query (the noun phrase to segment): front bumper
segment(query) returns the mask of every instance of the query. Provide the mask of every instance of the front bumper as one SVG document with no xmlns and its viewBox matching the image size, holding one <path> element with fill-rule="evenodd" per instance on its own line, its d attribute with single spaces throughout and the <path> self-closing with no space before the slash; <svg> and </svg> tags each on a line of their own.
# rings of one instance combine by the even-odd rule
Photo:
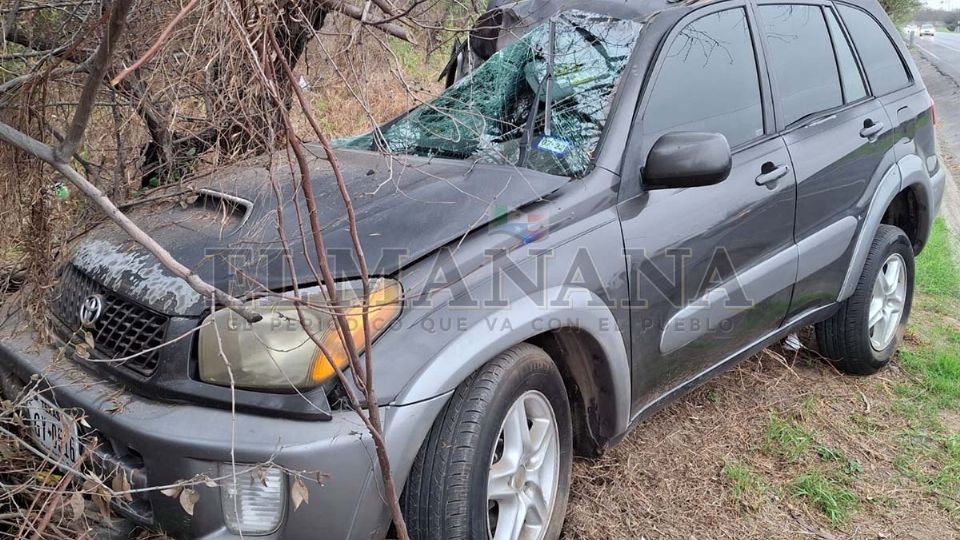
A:
<svg viewBox="0 0 960 540">
<path fill-rule="evenodd" d="M 77 366 L 72 360 L 58 357 L 56 348 L 36 346 L 33 333 L 13 316 L 0 329 L 0 367 L 19 382 L 39 378 L 45 394 L 63 408 L 80 408 L 101 444 L 100 458 L 123 467 L 134 488 L 163 486 L 205 475 L 216 478 L 218 463 L 230 462 L 232 449 L 237 463 L 254 464 L 270 461 L 288 470 L 306 472 L 305 478 L 322 478 L 322 483 L 308 481 L 309 501 L 295 511 L 289 503 L 280 529 L 266 538 L 383 538 L 389 525 L 389 515 L 383 500 L 381 482 L 373 443 L 360 419 L 352 411 L 336 412 L 332 421 L 309 421 L 244 414 L 232 415 L 230 411 L 185 404 L 164 403 L 140 397 Z M 181 507 L 178 501 L 154 490 L 137 497 L 132 505 L 117 508 L 124 517 L 162 529 L 173 536 L 196 538 L 240 538 L 227 531 L 222 516 L 219 487 L 194 486 L 200 496 L 191 518 Z M 402 486 L 423 438 L 446 399 L 446 395 L 410 405 L 382 407 L 388 447 L 397 485 Z"/>
</svg>

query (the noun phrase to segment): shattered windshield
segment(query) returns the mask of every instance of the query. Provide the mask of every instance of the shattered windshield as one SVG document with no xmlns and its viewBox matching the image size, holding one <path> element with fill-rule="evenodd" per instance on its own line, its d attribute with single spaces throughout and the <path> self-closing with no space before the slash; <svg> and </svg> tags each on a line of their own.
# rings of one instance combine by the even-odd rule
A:
<svg viewBox="0 0 960 540">
<path fill-rule="evenodd" d="M 614 92 L 640 31 L 640 23 L 577 11 L 568 11 L 555 16 L 552 32 L 550 23 L 541 24 L 518 40 L 495 54 L 481 66 L 436 98 L 417 107 L 368 134 L 336 142 L 338 146 L 412 155 L 470 160 L 487 163 L 510 164 L 564 176 L 579 176 L 586 172 L 598 143 Z M 545 125 L 545 118 L 550 118 L 549 130 Z"/>
</svg>

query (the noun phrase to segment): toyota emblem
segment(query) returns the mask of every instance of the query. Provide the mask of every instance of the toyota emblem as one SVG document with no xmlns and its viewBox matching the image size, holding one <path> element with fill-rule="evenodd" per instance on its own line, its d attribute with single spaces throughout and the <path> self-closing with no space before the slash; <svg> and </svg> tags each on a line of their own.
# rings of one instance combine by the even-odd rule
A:
<svg viewBox="0 0 960 540">
<path fill-rule="evenodd" d="M 99 319 L 101 315 L 103 307 L 103 296 L 96 294 L 87 297 L 83 302 L 80 308 L 79 313 L 80 321 L 84 327 L 92 327 Z"/>
</svg>

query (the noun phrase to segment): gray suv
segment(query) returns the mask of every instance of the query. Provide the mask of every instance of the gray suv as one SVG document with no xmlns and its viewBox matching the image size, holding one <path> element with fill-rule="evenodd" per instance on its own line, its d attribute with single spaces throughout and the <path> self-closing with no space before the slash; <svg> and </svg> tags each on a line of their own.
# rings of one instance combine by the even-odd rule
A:
<svg viewBox="0 0 960 540">
<path fill-rule="evenodd" d="M 820 351 L 845 373 L 870 374 L 882 369 L 894 355 L 910 312 L 916 254 L 923 249 L 943 194 L 945 173 L 936 153 L 933 104 L 896 30 L 875 0 L 576 1 L 524 0 L 495 7 L 452 57 L 446 92 L 365 135 L 337 141 L 337 156 L 356 206 L 359 235 L 374 280 L 374 383 L 382 405 L 386 440 L 408 527 L 415 538 L 545 539 L 559 536 L 565 513 L 573 455 L 598 455 L 624 437 L 640 420 L 710 377 L 802 327 L 814 324 Z M 73 459 L 96 436 L 95 462 L 138 489 L 200 479 L 192 515 L 170 494 L 146 490 L 112 501 L 127 519 L 183 537 L 385 538 L 391 525 L 372 443 L 332 371 L 341 347 L 315 278 L 294 192 L 299 177 L 286 165 L 263 160 L 191 182 L 192 195 L 152 200 L 129 209 L 130 216 L 202 278 L 254 304 L 265 320 L 251 325 L 202 298 L 114 227 L 104 224 L 76 241 L 50 303 L 57 344 L 38 348 L 26 315 L 8 308 L 0 349 L 4 393 L 24 399 L 37 444 Z M 330 164 L 320 147 L 308 147 L 318 211 L 339 291 L 356 300 L 360 272 Z M 331 352 L 320 355 L 284 296 L 295 286 L 318 305 L 309 315 Z M 77 426 L 65 424 L 55 405 L 86 416 Z M 290 502 L 293 490 L 310 501 L 298 507 Z"/>
</svg>

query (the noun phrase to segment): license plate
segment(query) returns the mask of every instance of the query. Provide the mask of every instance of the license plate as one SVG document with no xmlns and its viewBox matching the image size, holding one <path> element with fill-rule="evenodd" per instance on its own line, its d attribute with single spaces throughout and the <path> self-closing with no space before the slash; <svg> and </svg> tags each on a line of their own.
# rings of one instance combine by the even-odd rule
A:
<svg viewBox="0 0 960 540">
<path fill-rule="evenodd" d="M 54 458 L 61 458 L 69 465 L 75 464 L 81 455 L 79 438 L 77 432 L 75 419 L 71 417 L 45 397 L 38 394 L 33 394 L 26 400 L 26 424 L 33 439 Z"/>
</svg>

